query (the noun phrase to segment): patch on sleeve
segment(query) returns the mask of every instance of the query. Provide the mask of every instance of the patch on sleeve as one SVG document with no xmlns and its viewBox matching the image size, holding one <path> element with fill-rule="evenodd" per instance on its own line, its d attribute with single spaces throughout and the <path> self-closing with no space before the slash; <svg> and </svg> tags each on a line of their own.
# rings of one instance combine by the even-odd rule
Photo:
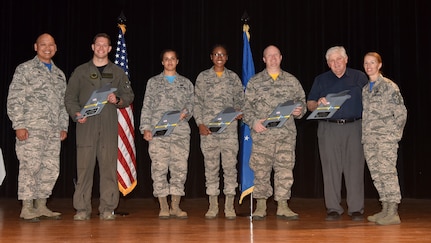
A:
<svg viewBox="0 0 431 243">
<path fill-rule="evenodd" d="M 392 99 L 393 103 L 398 105 L 402 103 L 402 98 L 399 92 L 394 92 L 392 95 Z"/>
</svg>

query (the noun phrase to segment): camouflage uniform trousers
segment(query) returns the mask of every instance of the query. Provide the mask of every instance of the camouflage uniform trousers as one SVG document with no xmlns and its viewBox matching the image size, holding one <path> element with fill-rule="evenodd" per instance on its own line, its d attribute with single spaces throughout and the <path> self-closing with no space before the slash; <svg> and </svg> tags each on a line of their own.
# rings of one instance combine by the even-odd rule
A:
<svg viewBox="0 0 431 243">
<path fill-rule="evenodd" d="M 184 186 L 187 175 L 187 168 L 190 145 L 190 134 L 182 135 L 173 133 L 165 137 L 156 137 L 151 140 L 149 144 L 149 154 L 152 162 L 151 167 L 151 174 L 153 181 L 153 195 L 156 197 L 164 197 L 170 195 L 184 196 L 185 194 Z M 168 171 L 170 175 L 170 177 L 168 181 Z"/>
<path fill-rule="evenodd" d="M 385 143 L 380 142 L 378 143 L 364 143 L 364 152 L 367 164 L 369 168 L 372 179 L 380 198 L 379 200 L 383 202 L 391 202 L 399 204 L 401 200 L 401 195 L 396 166 L 397 159 L 398 143 Z"/>
<path fill-rule="evenodd" d="M 16 153 L 19 160 L 18 191 L 18 200 L 28 200 L 40 198 L 48 198 L 52 194 L 52 190 L 56 182 L 59 175 L 60 158 L 59 157 L 61 145 L 60 136 L 60 131 L 29 130 L 29 139 L 22 141 L 16 140 Z"/>
<path fill-rule="evenodd" d="M 279 138 L 279 137 L 263 134 L 271 131 L 267 131 L 262 133 L 253 133 L 252 135 L 253 141 L 252 152 L 250 160 L 250 167 L 254 172 L 254 183 L 253 198 L 263 198 L 267 199 L 273 195 L 273 189 L 271 186 L 271 176 L 272 168 L 274 171 L 274 200 L 277 201 L 290 199 L 291 195 L 291 187 L 293 183 L 293 170 L 295 162 L 295 146 L 296 141 L 285 137 Z M 272 131 L 271 134 L 275 134 Z"/>
<path fill-rule="evenodd" d="M 223 176 L 224 186 L 223 193 L 226 195 L 235 195 L 238 184 L 237 179 L 237 157 L 239 145 L 236 130 L 231 133 L 224 133 L 232 131 L 225 130 L 222 134 L 213 134 L 206 136 L 201 136 L 201 149 L 204 156 L 206 184 L 206 194 L 208 195 L 215 196 L 220 194 L 220 188 L 219 190 L 220 180 L 219 174 L 220 168 L 220 156 L 221 158 L 221 163 L 223 170 Z"/>
</svg>

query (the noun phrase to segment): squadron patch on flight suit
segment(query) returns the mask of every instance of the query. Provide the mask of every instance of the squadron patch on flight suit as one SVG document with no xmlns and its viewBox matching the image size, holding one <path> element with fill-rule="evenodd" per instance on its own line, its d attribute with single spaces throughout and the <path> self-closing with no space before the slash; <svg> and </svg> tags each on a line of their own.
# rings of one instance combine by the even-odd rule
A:
<svg viewBox="0 0 431 243">
<path fill-rule="evenodd" d="M 90 76 L 91 79 L 97 79 L 98 77 L 97 73 L 91 73 Z"/>
</svg>

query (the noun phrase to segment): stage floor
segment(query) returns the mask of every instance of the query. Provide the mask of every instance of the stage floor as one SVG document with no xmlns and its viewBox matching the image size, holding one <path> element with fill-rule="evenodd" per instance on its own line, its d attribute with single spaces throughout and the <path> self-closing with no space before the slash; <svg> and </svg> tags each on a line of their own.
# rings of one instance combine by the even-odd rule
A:
<svg viewBox="0 0 431 243">
<path fill-rule="evenodd" d="M 341 220 L 331 222 L 325 221 L 325 211 L 323 199 L 292 198 L 289 204 L 290 208 L 299 214 L 300 218 L 296 221 L 287 221 L 275 218 L 276 205 L 271 197 L 268 201 L 267 219 L 260 221 L 250 221 L 250 201 L 248 196 L 240 206 L 237 201 L 235 206 L 238 216 L 235 220 L 225 220 L 223 210 L 223 198 L 220 196 L 220 213 L 218 218 L 210 220 L 204 218 L 208 205 L 207 199 L 182 199 L 181 208 L 189 214 L 188 219 L 172 219 L 162 220 L 158 219 L 158 203 L 156 199 L 132 199 L 122 198 L 117 212 L 117 218 L 113 221 L 101 221 L 97 214 L 98 199 L 93 200 L 93 213 L 91 219 L 87 221 L 73 221 L 74 212 L 72 199 L 52 199 L 47 203 L 50 208 L 63 214 L 60 220 L 42 220 L 36 223 L 25 222 L 19 218 L 21 203 L 15 199 L 0 199 L 0 216 L 1 242 L 81 242 L 193 242 L 272 242 L 329 242 L 333 243 L 342 242 L 367 242 L 372 243 L 385 242 L 431 242 L 431 200 L 425 199 L 403 199 L 399 212 L 402 223 L 399 225 L 381 226 L 365 221 L 353 221 L 344 213 Z M 367 199 L 365 203 L 365 216 L 372 214 L 380 209 L 379 202 L 375 199 Z"/>
</svg>

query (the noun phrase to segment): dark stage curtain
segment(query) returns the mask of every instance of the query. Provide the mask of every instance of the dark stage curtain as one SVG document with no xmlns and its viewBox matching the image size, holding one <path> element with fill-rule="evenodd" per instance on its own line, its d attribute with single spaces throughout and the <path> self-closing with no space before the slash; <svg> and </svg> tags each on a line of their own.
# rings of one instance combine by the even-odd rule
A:
<svg viewBox="0 0 431 243">
<path fill-rule="evenodd" d="M 219 42 L 227 45 L 230 53 L 227 67 L 241 74 L 242 47 L 242 15 L 246 10 L 250 18 L 251 47 L 257 72 L 263 70 L 262 51 L 268 44 L 275 44 L 281 49 L 283 56 L 282 67 L 300 80 L 306 93 L 310 90 L 314 77 L 328 69 L 324 56 L 327 49 L 334 45 L 342 45 L 346 47 L 349 57 L 349 67 L 361 69 L 364 54 L 369 51 L 377 51 L 383 56 L 383 73 L 398 84 L 404 97 L 408 112 L 408 119 L 403 139 L 400 143 L 398 171 L 404 197 L 431 198 L 431 168 L 430 164 L 431 147 L 427 107 L 430 96 L 430 81 L 429 74 L 431 50 L 431 34 L 430 3 L 426 0 L 305 0 L 301 1 L 279 0 L 256 1 L 242 0 L 174 0 L 156 1 L 84 0 L 45 1 L 3 0 L 0 4 L 0 29 L 1 33 L 0 76 L 1 95 L 0 142 L 8 175 L 0 188 L 0 197 L 16 197 L 18 168 L 18 161 L 15 154 L 15 136 L 6 112 L 6 98 L 15 67 L 19 64 L 34 57 L 33 43 L 39 34 L 49 31 L 55 38 L 59 49 L 53 61 L 69 76 L 75 67 L 87 61 L 92 57 L 91 44 L 93 36 L 100 31 L 111 35 L 114 46 L 117 39 L 117 18 L 123 10 L 127 20 L 126 40 L 128 51 L 130 76 L 135 94 L 134 109 L 138 172 L 138 185 L 128 197 L 152 197 L 152 181 L 150 175 L 150 161 L 147 151 L 147 145 L 138 130 L 140 113 L 147 80 L 162 71 L 159 55 L 162 49 L 173 48 L 179 51 L 180 57 L 179 72 L 194 82 L 199 72 L 211 66 L 209 55 L 211 46 Z M 297 121 L 298 135 L 294 176 L 293 197 L 323 197 L 323 191 L 321 170 L 316 137 L 316 123 L 303 119 Z M 75 124 L 71 122 L 68 139 L 62 143 L 61 171 L 52 197 L 72 197 L 74 189 L 73 181 L 76 176 Z M 191 150 L 186 190 L 186 197 L 205 197 L 205 188 L 203 158 L 200 151 L 197 127 L 192 118 Z M 366 197 L 378 197 L 366 167 L 365 172 Z M 94 184 L 94 194 L 98 193 L 98 180 Z M 111 60 L 115 60 L 113 49 Z"/>
</svg>

